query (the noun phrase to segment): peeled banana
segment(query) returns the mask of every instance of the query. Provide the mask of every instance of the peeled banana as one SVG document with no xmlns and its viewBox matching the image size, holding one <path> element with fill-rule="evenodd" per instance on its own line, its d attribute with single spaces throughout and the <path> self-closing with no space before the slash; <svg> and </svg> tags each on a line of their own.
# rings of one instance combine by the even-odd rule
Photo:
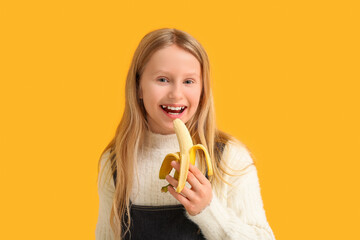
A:
<svg viewBox="0 0 360 240">
<path fill-rule="evenodd" d="M 185 124 L 178 118 L 173 121 L 174 128 L 179 144 L 180 152 L 167 154 L 164 159 L 161 167 L 159 173 L 159 178 L 163 179 L 172 171 L 171 161 L 175 161 L 180 162 L 180 172 L 175 171 L 174 178 L 178 180 L 178 185 L 176 189 L 176 192 L 180 193 L 185 186 L 186 181 L 188 173 L 190 163 L 194 165 L 196 157 L 196 150 L 201 150 L 204 152 L 209 176 L 213 175 L 213 171 L 210 159 L 209 154 L 205 147 L 201 144 L 193 145 L 192 139 L 188 130 Z M 167 192 L 167 188 L 170 184 L 161 188 L 161 192 Z"/>
</svg>

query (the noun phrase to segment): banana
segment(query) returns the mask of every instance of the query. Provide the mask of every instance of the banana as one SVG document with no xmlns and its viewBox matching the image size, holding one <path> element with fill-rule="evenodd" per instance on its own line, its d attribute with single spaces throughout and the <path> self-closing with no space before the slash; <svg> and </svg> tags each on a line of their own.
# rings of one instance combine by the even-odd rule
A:
<svg viewBox="0 0 360 240">
<path fill-rule="evenodd" d="M 209 176 L 213 175 L 213 171 L 210 159 L 209 154 L 205 147 L 201 144 L 193 145 L 192 139 L 188 130 L 185 124 L 178 118 L 173 121 L 174 128 L 179 144 L 180 152 L 167 154 L 164 159 L 159 172 L 159 178 L 163 179 L 171 172 L 172 168 L 170 164 L 174 160 L 180 163 L 180 172 L 175 171 L 174 178 L 178 180 L 178 185 L 176 189 L 176 192 L 180 193 L 183 189 L 185 185 L 188 173 L 189 168 L 189 164 L 195 165 L 196 154 L 196 150 L 201 150 L 204 152 Z M 161 192 L 167 192 L 167 188 L 170 184 L 166 186 L 162 187 Z"/>
</svg>

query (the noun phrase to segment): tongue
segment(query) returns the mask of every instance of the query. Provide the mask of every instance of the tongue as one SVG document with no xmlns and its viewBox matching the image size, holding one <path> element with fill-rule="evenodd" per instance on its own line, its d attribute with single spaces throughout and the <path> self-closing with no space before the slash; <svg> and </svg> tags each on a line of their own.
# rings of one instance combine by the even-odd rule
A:
<svg viewBox="0 0 360 240">
<path fill-rule="evenodd" d="M 166 112 L 170 113 L 168 112 L 175 113 L 179 113 L 182 111 L 180 110 L 176 110 L 166 109 Z"/>
</svg>

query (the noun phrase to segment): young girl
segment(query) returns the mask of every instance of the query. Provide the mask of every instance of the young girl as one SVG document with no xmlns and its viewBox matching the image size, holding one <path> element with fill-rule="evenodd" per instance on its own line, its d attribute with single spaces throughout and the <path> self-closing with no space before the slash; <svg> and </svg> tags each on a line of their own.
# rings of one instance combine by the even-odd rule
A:
<svg viewBox="0 0 360 240">
<path fill-rule="evenodd" d="M 275 239 L 264 212 L 256 169 L 248 151 L 239 141 L 216 128 L 214 107 L 210 84 L 209 64 L 207 55 L 200 43 L 187 33 L 174 29 L 161 29 L 149 33 L 143 38 L 135 52 L 128 74 L 125 87 L 126 97 L 124 114 L 112 140 L 104 150 L 99 161 L 100 171 L 98 181 L 99 203 L 99 213 L 96 231 L 96 240 L 129 239 L 199 239 L 220 240 L 224 239 L 271 240 Z M 176 193 L 177 180 L 170 175 L 164 180 L 159 180 L 159 169 L 166 154 L 179 151 L 179 145 L 173 127 L 174 118 L 180 118 L 188 128 L 195 144 L 202 144 L 208 149 L 214 170 L 213 176 L 207 177 L 204 156 L 199 153 L 195 166 L 190 166 L 187 184 L 181 193 Z M 160 188 L 170 183 L 167 193 L 162 193 Z M 179 163 L 171 162 L 174 168 L 179 171 Z"/>
</svg>

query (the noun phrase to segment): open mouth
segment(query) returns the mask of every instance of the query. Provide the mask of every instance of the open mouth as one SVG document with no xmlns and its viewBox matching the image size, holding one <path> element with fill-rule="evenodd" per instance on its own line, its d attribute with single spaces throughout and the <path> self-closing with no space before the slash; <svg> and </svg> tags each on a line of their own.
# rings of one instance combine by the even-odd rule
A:
<svg viewBox="0 0 360 240">
<path fill-rule="evenodd" d="M 173 115 L 178 115 L 182 113 L 187 107 L 185 106 L 174 107 L 170 106 L 162 105 L 160 107 L 167 113 Z"/>
</svg>

